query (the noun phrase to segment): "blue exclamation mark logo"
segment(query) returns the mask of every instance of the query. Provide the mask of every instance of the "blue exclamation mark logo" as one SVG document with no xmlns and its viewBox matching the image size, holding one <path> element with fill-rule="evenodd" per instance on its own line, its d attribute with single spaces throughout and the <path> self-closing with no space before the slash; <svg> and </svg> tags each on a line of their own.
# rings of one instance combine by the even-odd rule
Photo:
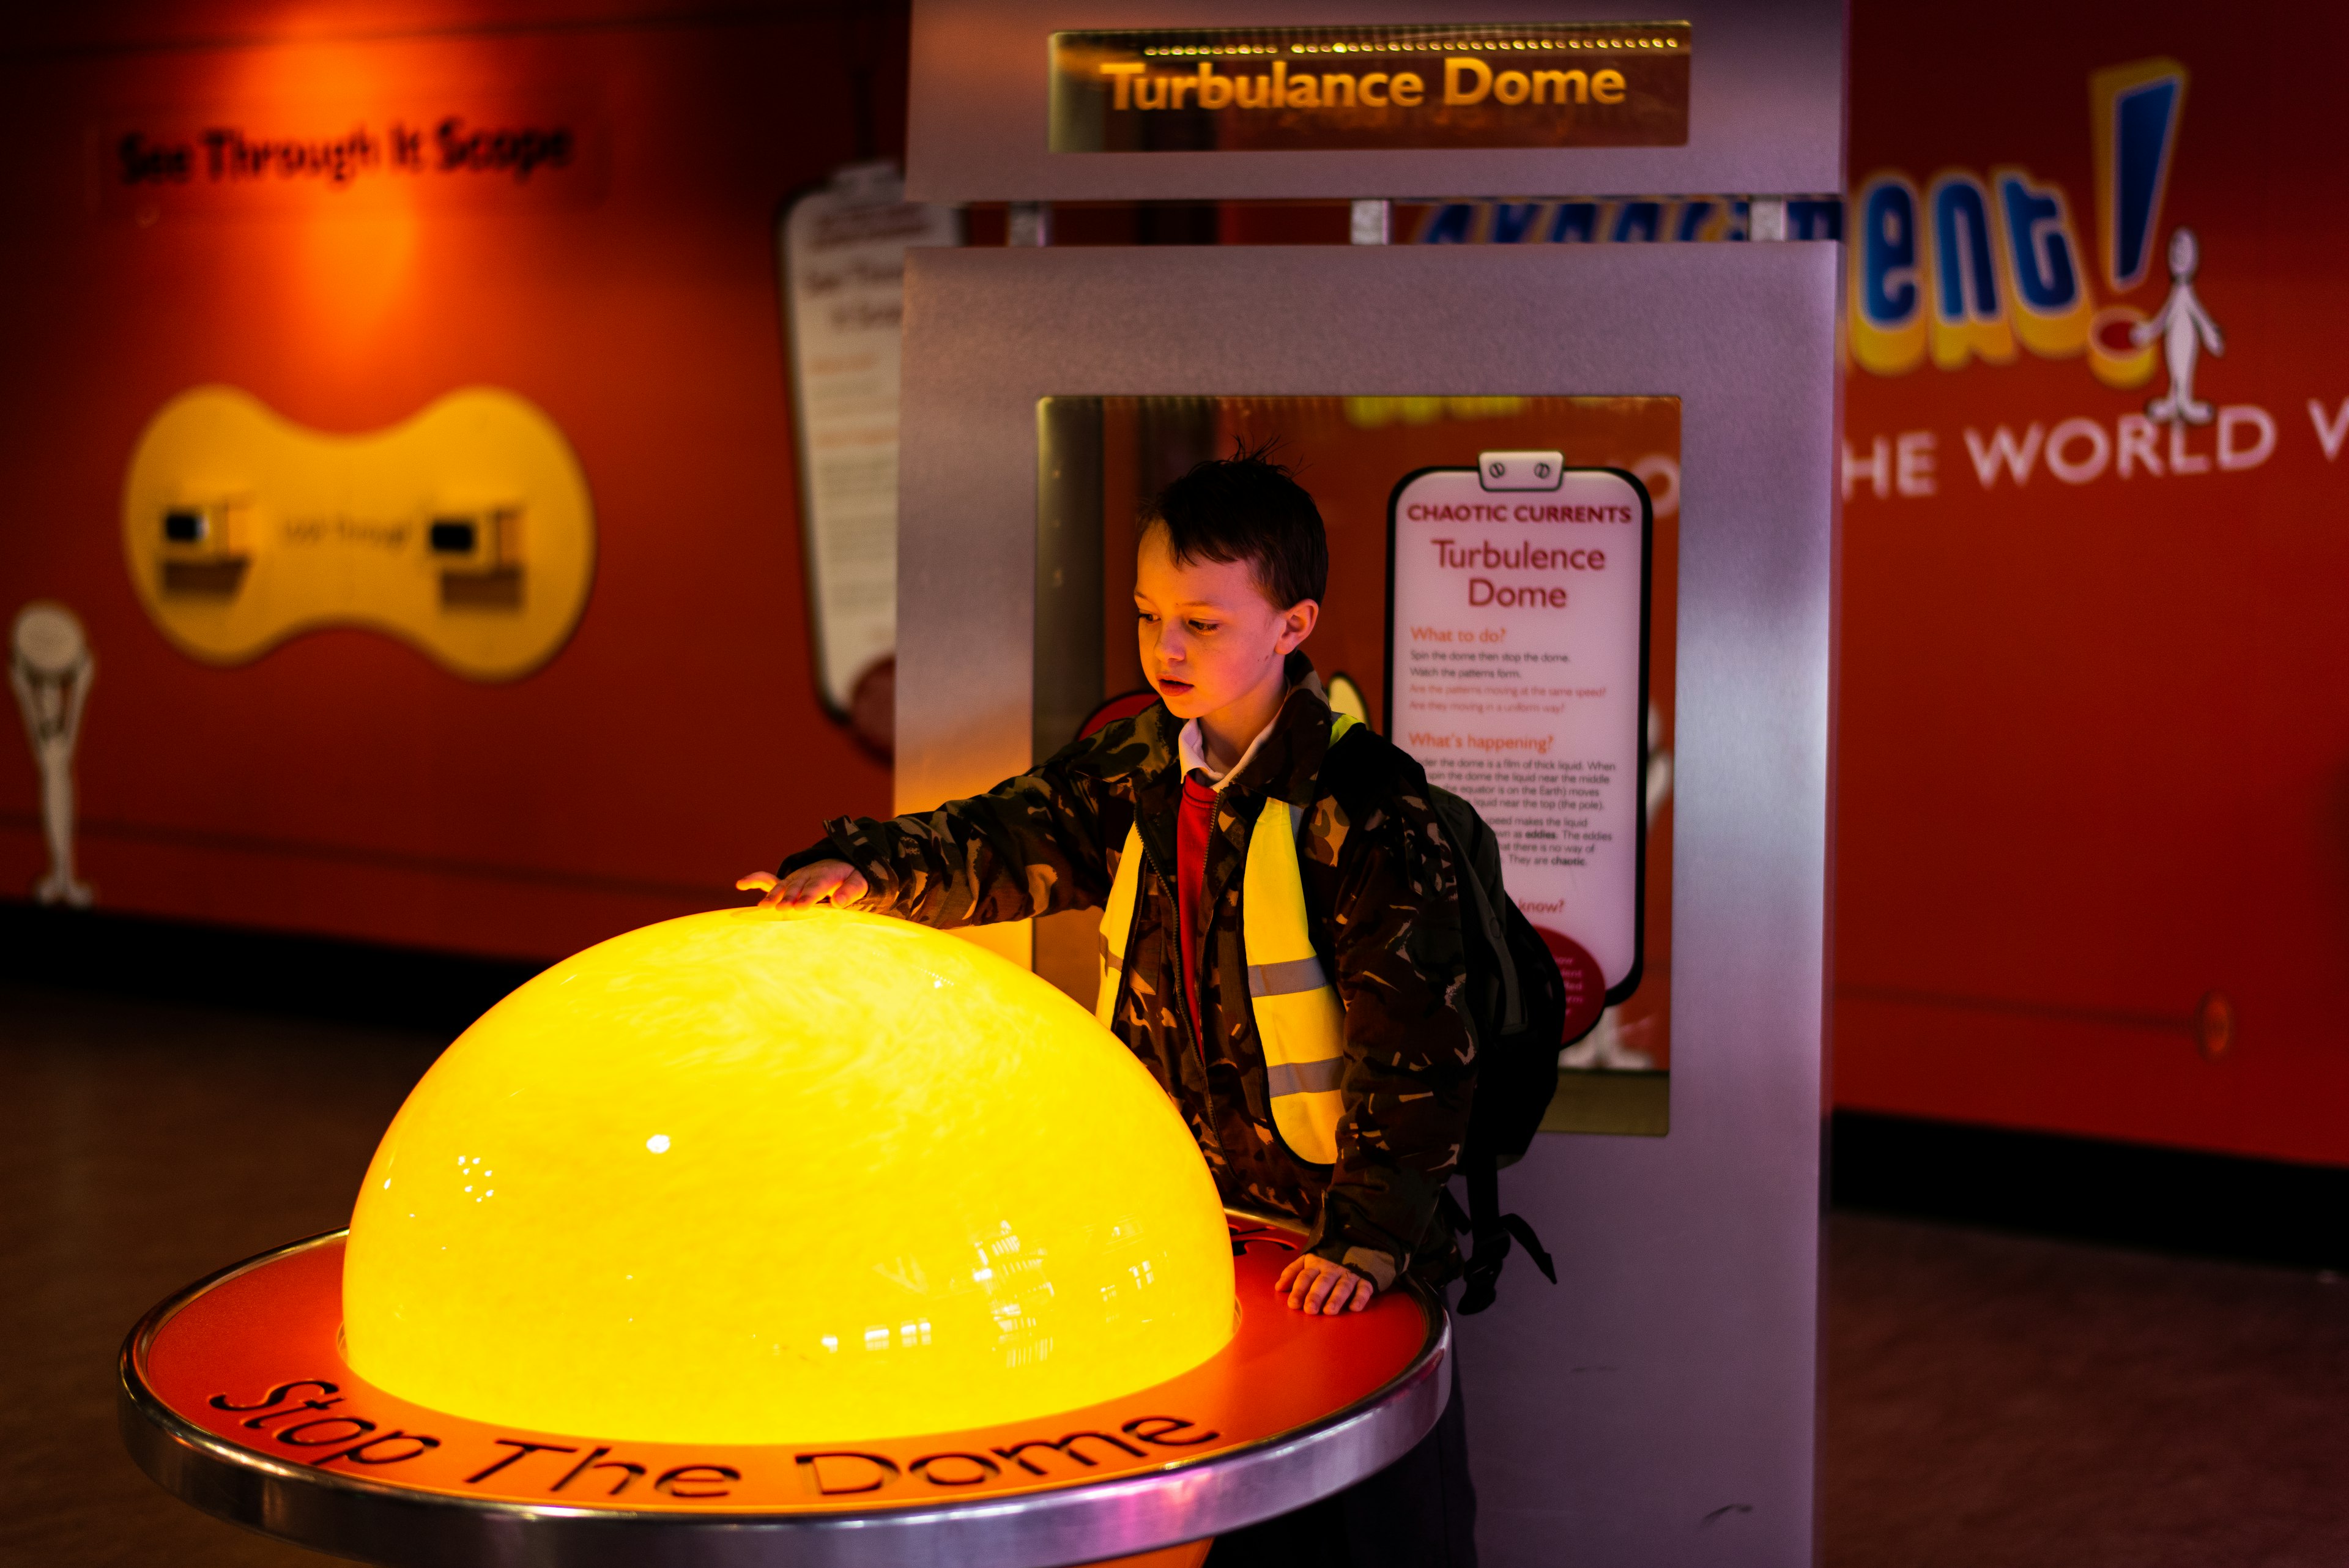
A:
<svg viewBox="0 0 2349 1568">
<path fill-rule="evenodd" d="M 2163 57 L 2094 72 L 2090 80 L 2100 251 L 2106 286 L 2116 294 L 2132 289 L 2146 281 L 2157 254 L 2163 203 L 2189 78 L 2184 66 Z"/>
</svg>

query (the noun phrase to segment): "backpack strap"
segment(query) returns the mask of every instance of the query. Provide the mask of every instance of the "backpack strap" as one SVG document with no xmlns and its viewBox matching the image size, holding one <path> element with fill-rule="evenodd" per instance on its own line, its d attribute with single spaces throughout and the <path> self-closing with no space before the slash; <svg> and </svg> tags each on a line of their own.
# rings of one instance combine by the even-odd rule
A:
<svg viewBox="0 0 2349 1568">
<path fill-rule="evenodd" d="M 1464 1315 L 1480 1313 L 1495 1301 L 1496 1282 L 1513 1241 L 1522 1245 L 1536 1265 L 1554 1285 L 1557 1278 L 1554 1262 L 1528 1223 L 1518 1215 L 1500 1213 L 1496 1163 L 1489 1154 L 1463 1169 L 1469 1193 L 1468 1231 L 1473 1238 L 1474 1251 L 1464 1266 L 1464 1285 L 1458 1309 Z M 1447 1218 L 1459 1215 L 1447 1191 L 1444 1199 L 1450 1206 Z"/>
</svg>

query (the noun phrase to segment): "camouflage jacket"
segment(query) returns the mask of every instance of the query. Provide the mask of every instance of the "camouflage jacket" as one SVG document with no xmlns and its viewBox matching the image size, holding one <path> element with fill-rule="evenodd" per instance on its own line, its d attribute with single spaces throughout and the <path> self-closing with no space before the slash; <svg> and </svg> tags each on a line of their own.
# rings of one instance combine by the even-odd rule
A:
<svg viewBox="0 0 2349 1568">
<path fill-rule="evenodd" d="M 1200 1004 L 1206 1028 L 1195 1036 L 1180 981 L 1181 949 L 1174 882 L 1181 724 L 1161 703 L 1101 731 L 981 795 L 886 821 L 843 818 L 827 824 L 828 838 L 786 859 L 781 872 L 832 857 L 858 867 L 872 889 L 860 907 L 947 929 L 1104 905 L 1131 826 L 1138 823 L 1146 857 L 1114 1026 L 1185 1115 L 1227 1202 L 1280 1210 L 1314 1226 L 1312 1251 L 1346 1263 L 1384 1288 L 1406 1269 L 1434 1284 L 1456 1274 L 1459 1256 L 1436 1206 L 1463 1140 L 1474 1086 L 1473 1044 L 1451 1002 L 1464 971 L 1457 888 L 1452 854 L 1430 805 L 1423 771 L 1406 753 L 1366 731 L 1349 738 L 1324 775 L 1330 713 L 1311 680 L 1291 691 L 1271 730 L 1222 791 L 1208 843 Z M 1299 856 L 1312 940 L 1332 972 L 1345 1010 L 1345 1061 L 1336 1164 L 1310 1165 L 1292 1155 L 1274 1129 L 1263 1055 L 1247 999 L 1240 883 L 1249 836 L 1263 810 L 1286 826 L 1285 802 L 1305 808 Z"/>
</svg>

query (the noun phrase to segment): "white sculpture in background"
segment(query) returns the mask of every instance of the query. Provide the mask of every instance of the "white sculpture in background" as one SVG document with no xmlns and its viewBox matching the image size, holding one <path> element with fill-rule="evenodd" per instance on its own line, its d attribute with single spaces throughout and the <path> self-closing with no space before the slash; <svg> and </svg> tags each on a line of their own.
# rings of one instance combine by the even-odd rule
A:
<svg viewBox="0 0 2349 1568">
<path fill-rule="evenodd" d="M 2215 357 L 2223 355 L 2223 337 L 2192 287 L 2199 265 L 2199 244 L 2191 228 L 2180 227 L 2172 232 L 2168 256 L 2172 283 L 2169 294 L 2155 314 L 2131 329 L 2131 341 L 2141 347 L 2160 339 L 2168 378 L 2168 391 L 2147 406 L 2147 417 L 2153 422 L 2196 426 L 2211 422 L 2213 406 L 2194 398 L 2193 384 L 2199 355 L 2204 348 Z"/>
<path fill-rule="evenodd" d="M 50 872 L 35 886 L 34 896 L 39 903 L 87 907 L 92 902 L 93 889 L 74 876 L 75 793 L 72 760 L 85 703 L 94 674 L 94 660 L 81 625 L 69 610 L 56 603 L 36 600 L 24 607 L 15 618 L 11 642 L 11 677 L 41 777 L 43 822 L 50 855 Z"/>
<path fill-rule="evenodd" d="M 1652 1054 L 1627 1044 L 1619 1022 L 1619 1008 L 1609 1005 L 1588 1034 L 1560 1051 L 1559 1064 L 1564 1069 L 1629 1071 L 1652 1070 L 1656 1064 Z M 1673 753 L 1662 746 L 1662 715 L 1651 702 L 1647 716 L 1649 750 L 1644 779 L 1643 826 L 1649 831 L 1672 790 Z"/>
</svg>

